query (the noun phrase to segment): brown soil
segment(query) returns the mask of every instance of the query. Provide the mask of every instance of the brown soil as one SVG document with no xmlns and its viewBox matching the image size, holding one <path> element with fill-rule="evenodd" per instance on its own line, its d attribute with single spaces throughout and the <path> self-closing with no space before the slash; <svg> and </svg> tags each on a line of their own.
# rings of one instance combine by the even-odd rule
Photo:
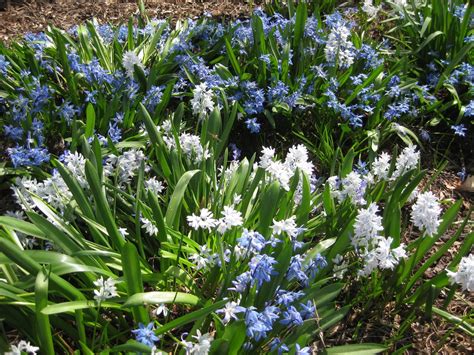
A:
<svg viewBox="0 0 474 355">
<path fill-rule="evenodd" d="M 93 1 L 85 0 L 76 1 L 72 0 L 33 0 L 27 1 L 11 0 L 9 8 L 5 11 L 0 11 L 0 40 L 8 40 L 29 32 L 39 32 L 45 29 L 49 24 L 66 29 L 90 19 L 95 18 L 102 23 L 122 23 L 138 13 L 137 1 L 117 0 L 97 0 Z M 174 19 L 198 16 L 207 11 L 214 16 L 239 17 L 250 13 L 252 1 L 234 0 L 145 0 L 145 5 L 150 17 Z M 254 4 L 259 2 L 253 0 Z"/>
</svg>

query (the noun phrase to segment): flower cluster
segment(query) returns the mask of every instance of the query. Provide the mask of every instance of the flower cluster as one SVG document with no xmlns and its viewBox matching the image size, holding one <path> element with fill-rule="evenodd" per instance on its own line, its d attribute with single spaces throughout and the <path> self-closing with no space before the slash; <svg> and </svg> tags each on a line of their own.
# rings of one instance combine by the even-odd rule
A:
<svg viewBox="0 0 474 355">
<path fill-rule="evenodd" d="M 462 258 L 459 264 L 457 271 L 446 270 L 448 275 L 451 283 L 452 284 L 456 283 L 462 286 L 462 290 L 464 291 L 466 290 L 470 292 L 474 292 L 474 254 L 471 253 L 469 256 Z"/>
</svg>

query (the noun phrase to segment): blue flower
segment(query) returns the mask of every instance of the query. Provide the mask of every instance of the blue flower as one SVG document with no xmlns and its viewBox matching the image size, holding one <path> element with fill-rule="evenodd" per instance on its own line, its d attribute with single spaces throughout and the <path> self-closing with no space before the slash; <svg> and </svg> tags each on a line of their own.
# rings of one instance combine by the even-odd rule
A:
<svg viewBox="0 0 474 355">
<path fill-rule="evenodd" d="M 304 282 L 306 281 L 308 277 L 307 276 L 303 270 L 303 258 L 301 255 L 297 254 L 290 259 L 290 264 L 287 273 L 286 277 L 288 281 L 295 279 L 299 281 Z"/>
<path fill-rule="evenodd" d="M 49 161 L 50 155 L 46 148 L 38 148 L 22 147 L 18 146 L 14 148 L 8 148 L 7 151 L 14 167 L 37 166 Z"/>
<path fill-rule="evenodd" d="M 7 58 L 3 55 L 0 55 L 0 74 L 7 76 L 7 70 L 10 64 L 6 59 Z"/>
<path fill-rule="evenodd" d="M 467 129 L 467 128 L 464 127 L 464 124 L 460 124 L 458 125 L 452 125 L 451 127 L 454 132 L 454 134 L 463 137 L 465 137 Z"/>
<path fill-rule="evenodd" d="M 296 344 L 295 347 L 295 355 L 310 355 L 312 354 L 309 347 L 307 347 L 301 348 L 299 344 Z"/>
<path fill-rule="evenodd" d="M 109 122 L 109 124 L 108 135 L 111 140 L 113 143 L 117 143 L 121 140 L 122 134 L 122 132 L 117 123 L 113 122 Z"/>
<path fill-rule="evenodd" d="M 63 103 L 63 104 L 59 110 L 59 116 L 66 121 L 67 124 L 71 124 L 74 118 L 79 112 L 79 110 L 73 105 L 69 102 L 67 101 Z"/>
<path fill-rule="evenodd" d="M 284 352 L 289 352 L 289 350 L 288 346 L 281 342 L 280 338 L 276 337 L 270 343 L 270 349 L 272 352 L 276 350 L 278 351 L 278 355 L 284 354 L 282 353 Z"/>
<path fill-rule="evenodd" d="M 294 302 L 300 298 L 304 296 L 304 292 L 301 291 L 295 292 L 283 290 L 279 290 L 277 293 L 276 303 L 287 307 Z"/>
<path fill-rule="evenodd" d="M 241 154 L 241 150 L 239 149 L 235 143 L 230 143 L 229 146 L 230 150 L 231 148 L 232 158 L 235 162 L 236 161 L 240 158 Z"/>
<path fill-rule="evenodd" d="M 267 337 L 267 332 L 272 330 L 273 326 L 262 319 L 261 314 L 254 310 L 254 307 L 247 309 L 245 317 L 245 323 L 247 328 L 246 332 L 247 336 L 254 339 L 254 340 L 258 341 Z"/>
<path fill-rule="evenodd" d="M 270 54 L 263 54 L 259 57 L 259 61 L 260 60 L 267 64 L 270 64 Z"/>
<path fill-rule="evenodd" d="M 266 241 L 264 237 L 259 233 L 255 231 L 249 231 L 246 229 L 244 229 L 241 237 L 237 239 L 239 246 L 251 253 L 258 253 L 265 247 Z"/>
<path fill-rule="evenodd" d="M 159 104 L 163 94 L 162 92 L 162 88 L 157 86 L 153 86 L 148 90 L 147 94 L 144 99 L 145 103 L 146 106 L 148 111 L 153 112 L 158 104 Z"/>
<path fill-rule="evenodd" d="M 306 305 L 302 303 L 300 304 L 302 308 L 300 311 L 300 313 L 303 319 L 308 319 L 314 317 L 316 309 L 314 304 L 312 301 L 308 301 L 306 304 Z"/>
<path fill-rule="evenodd" d="M 464 115 L 466 117 L 473 117 L 474 115 L 474 100 L 471 100 L 468 105 L 465 106 L 465 110 Z"/>
<path fill-rule="evenodd" d="M 279 322 L 284 325 L 294 326 L 298 326 L 302 324 L 303 324 L 303 320 L 300 314 L 296 309 L 294 306 L 289 306 L 291 307 L 288 307 L 287 311 L 283 312 L 283 319 Z"/>
<path fill-rule="evenodd" d="M 159 340 L 159 337 L 155 335 L 153 327 L 153 322 L 150 322 L 146 327 L 143 323 L 139 323 L 139 328 L 131 331 L 135 334 L 135 336 L 137 341 L 141 343 L 150 347 L 154 346 L 155 342 Z"/>
<path fill-rule="evenodd" d="M 260 123 L 258 123 L 256 118 L 250 118 L 245 121 L 246 125 L 250 132 L 254 134 L 258 134 L 260 131 Z"/>
<path fill-rule="evenodd" d="M 429 142 L 431 139 L 430 135 L 428 131 L 424 129 L 421 129 L 420 132 L 420 136 L 423 141 Z"/>
<path fill-rule="evenodd" d="M 236 277 L 236 280 L 232 281 L 232 285 L 233 283 L 234 287 L 228 289 L 231 291 L 235 291 L 239 293 L 243 293 L 247 288 L 251 281 L 251 276 L 249 271 L 247 271 Z"/>
<path fill-rule="evenodd" d="M 460 179 L 463 183 L 464 182 L 467 176 L 467 172 L 465 167 L 463 167 L 457 174 L 457 175 Z"/>
<path fill-rule="evenodd" d="M 274 269 L 273 265 L 278 262 L 272 257 L 267 255 L 255 255 L 251 260 L 249 264 L 252 279 L 252 283 L 257 283 L 258 288 L 261 287 L 264 282 L 269 282 L 272 275 L 276 275 L 277 273 Z"/>
<path fill-rule="evenodd" d="M 247 329 L 246 334 L 251 338 L 257 341 L 267 338 L 267 332 L 272 331 L 274 321 L 279 318 L 279 308 L 274 306 L 269 306 L 261 313 L 257 312 L 254 307 L 248 307 L 245 317 L 245 322 Z"/>
<path fill-rule="evenodd" d="M 310 262 L 306 267 L 305 272 L 308 276 L 309 274 L 309 279 L 313 279 L 319 271 L 321 269 L 327 266 L 327 262 L 325 258 L 318 253 Z M 361 190 L 365 190 L 365 186 L 363 182 L 360 186 L 364 185 L 364 187 L 361 187 Z"/>
<path fill-rule="evenodd" d="M 18 141 L 22 139 L 23 135 L 23 129 L 20 127 L 15 127 L 11 125 L 6 125 L 4 126 L 4 130 L 5 136 L 6 136 L 14 141 Z"/>
</svg>

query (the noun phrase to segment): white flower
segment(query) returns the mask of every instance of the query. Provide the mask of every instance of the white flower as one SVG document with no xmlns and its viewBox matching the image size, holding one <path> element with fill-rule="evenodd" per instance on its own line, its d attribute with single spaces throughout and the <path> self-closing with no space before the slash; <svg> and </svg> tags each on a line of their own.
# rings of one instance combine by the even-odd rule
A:
<svg viewBox="0 0 474 355">
<path fill-rule="evenodd" d="M 77 152 L 72 153 L 68 152 L 63 155 L 63 164 L 72 174 L 78 181 L 80 185 L 84 188 L 88 186 L 88 185 L 85 173 L 85 164 L 86 160 L 84 156 Z"/>
<path fill-rule="evenodd" d="M 95 281 L 94 280 L 94 285 L 100 288 L 98 290 L 94 290 L 94 299 L 95 299 L 100 302 L 110 298 L 118 296 L 117 291 L 115 285 L 117 281 L 109 277 L 108 279 L 104 280 L 105 279 L 101 276 L 100 278 Z"/>
<path fill-rule="evenodd" d="M 352 242 L 353 246 L 357 248 L 362 246 L 367 248 L 371 240 L 376 238 L 379 232 L 383 230 L 382 221 L 382 217 L 377 215 L 378 207 L 375 203 L 371 203 L 366 209 L 359 209 L 354 225 L 354 234 L 352 238 Z"/>
<path fill-rule="evenodd" d="M 201 145 L 200 138 L 199 136 L 186 133 L 182 133 L 179 138 L 179 145 L 182 151 L 188 159 L 193 160 L 197 163 L 199 163 L 209 158 L 210 154 L 209 150 Z M 163 138 L 169 150 L 177 149 L 176 144 L 175 138 L 172 136 L 164 136 Z"/>
<path fill-rule="evenodd" d="M 374 245 L 373 249 L 360 253 L 364 260 L 364 265 L 363 269 L 359 271 L 359 275 L 364 276 L 368 276 L 377 268 L 382 270 L 386 269 L 393 270 L 398 264 L 401 258 L 406 258 L 406 253 L 405 249 L 406 247 L 403 243 L 395 249 L 391 249 L 391 245 L 394 239 L 390 237 L 386 238 L 379 236 L 374 240 Z"/>
<path fill-rule="evenodd" d="M 118 228 L 118 230 L 121 236 L 125 239 L 126 236 L 129 235 L 129 234 L 126 228 Z"/>
<path fill-rule="evenodd" d="M 226 231 L 235 226 L 241 226 L 243 223 L 243 219 L 240 211 L 236 211 L 232 206 L 224 206 L 224 211 L 222 211 L 222 213 L 223 217 L 218 221 L 218 232 L 222 234 L 226 232 Z"/>
<path fill-rule="evenodd" d="M 340 66 L 344 67 L 348 67 L 353 64 L 355 57 L 356 52 L 353 44 L 350 40 L 350 29 L 343 21 L 339 21 L 331 30 L 326 43 L 325 52 L 326 59 L 328 62 L 333 64 L 337 61 Z"/>
<path fill-rule="evenodd" d="M 378 11 L 379 11 L 381 6 L 374 6 L 373 4 L 373 0 L 364 0 L 364 5 L 363 3 L 362 9 L 369 17 L 373 17 L 377 15 Z"/>
<path fill-rule="evenodd" d="M 165 304 L 162 303 L 156 308 L 155 313 L 158 317 L 162 313 L 165 318 L 168 315 L 169 311 L 169 310 Z"/>
<path fill-rule="evenodd" d="M 231 319 L 233 319 L 237 320 L 238 318 L 236 314 L 239 313 L 245 312 L 245 308 L 240 306 L 239 307 L 239 302 L 236 302 L 232 301 L 227 303 L 226 303 L 225 307 L 222 309 L 216 311 L 216 313 L 222 313 L 224 314 L 223 323 L 225 324 L 229 323 Z"/>
<path fill-rule="evenodd" d="M 290 237 L 295 238 L 299 233 L 299 229 L 297 228 L 296 221 L 296 216 L 293 216 L 288 219 L 279 221 L 273 220 L 273 224 L 271 228 L 272 228 L 274 234 L 279 235 L 283 233 L 287 233 Z"/>
<path fill-rule="evenodd" d="M 414 225 L 420 229 L 420 230 L 424 228 L 428 236 L 431 236 L 436 233 L 440 223 L 439 216 L 441 212 L 441 208 L 439 204 L 435 195 L 430 191 L 429 192 L 421 193 L 418 196 L 416 203 L 412 206 L 411 219 Z"/>
<path fill-rule="evenodd" d="M 11 351 L 4 354 L 7 355 L 20 355 L 24 352 L 35 355 L 40 349 L 41 348 L 33 346 L 30 344 L 31 343 L 24 340 L 22 340 L 16 345 L 11 345 Z"/>
<path fill-rule="evenodd" d="M 289 170 L 293 171 L 297 169 L 297 168 L 306 173 L 309 177 L 312 175 L 314 167 L 312 163 L 308 161 L 308 154 L 307 149 L 304 145 L 300 144 L 301 145 L 292 146 L 289 150 L 285 160 L 285 165 Z"/>
<path fill-rule="evenodd" d="M 158 233 L 158 229 L 149 219 L 142 217 L 140 219 L 142 223 L 142 228 L 144 228 L 148 235 L 151 236 L 156 236 Z"/>
<path fill-rule="evenodd" d="M 333 276 L 338 279 L 343 279 L 344 275 L 347 271 L 349 266 L 348 262 L 343 260 L 343 257 L 339 254 L 337 254 L 332 261 L 334 263 L 333 268 Z"/>
<path fill-rule="evenodd" d="M 262 150 L 262 155 L 257 166 L 265 169 L 268 174 L 267 177 L 267 181 L 270 182 L 275 180 L 279 182 L 280 186 L 288 192 L 290 188 L 289 184 L 291 179 L 295 174 L 298 168 L 302 172 L 306 173 L 309 177 L 313 174 L 314 166 L 308 159 L 307 149 L 302 145 L 297 145 L 290 148 L 284 161 L 279 160 L 275 160 L 275 149 L 264 147 Z M 302 179 L 300 179 L 297 187 L 297 191 L 302 191 Z M 294 197 L 297 204 L 299 198 L 298 193 L 295 193 Z"/>
<path fill-rule="evenodd" d="M 156 179 L 156 177 L 153 177 L 145 181 L 145 189 L 152 192 L 157 195 L 161 194 L 165 188 L 162 182 Z"/>
<path fill-rule="evenodd" d="M 207 86 L 206 83 L 201 83 L 195 87 L 193 93 L 194 95 L 192 100 L 191 98 L 191 105 L 193 110 L 193 114 L 198 116 L 201 120 L 207 112 L 211 112 L 214 108 L 213 93 L 211 90 L 207 90 Z"/>
<path fill-rule="evenodd" d="M 198 215 L 192 214 L 191 216 L 187 216 L 187 219 L 189 226 L 196 230 L 200 229 L 198 228 L 207 229 L 209 231 L 216 226 L 217 222 L 213 217 L 212 212 L 205 208 L 204 208 L 200 210 L 200 214 Z"/>
<path fill-rule="evenodd" d="M 407 0 L 392 0 L 392 2 L 398 6 L 403 7 L 405 7 L 407 4 Z"/>
<path fill-rule="evenodd" d="M 192 347 L 186 349 L 186 355 L 192 355 L 190 354 L 197 355 L 205 355 L 209 354 L 210 349 L 212 341 L 213 341 L 213 337 L 212 335 L 208 333 L 204 334 L 201 335 L 201 333 L 199 329 L 196 331 L 197 335 L 193 336 L 192 337 L 196 339 L 197 343 L 191 343 Z"/>
<path fill-rule="evenodd" d="M 211 254 L 211 250 L 206 246 L 208 245 L 204 245 L 200 247 L 199 253 L 195 253 L 190 256 L 189 259 L 193 261 L 196 265 L 196 270 L 207 269 L 214 266 L 218 257 L 216 254 Z"/>
<path fill-rule="evenodd" d="M 134 66 L 136 65 L 143 70 L 144 70 L 144 66 L 142 62 L 138 56 L 132 51 L 126 51 L 123 55 L 122 63 L 127 75 L 129 78 L 133 78 L 134 72 Z"/>
<path fill-rule="evenodd" d="M 474 292 L 474 254 L 471 253 L 469 256 L 462 258 L 460 262 L 458 267 L 457 272 L 455 272 L 448 270 L 447 271 L 451 284 L 457 283 L 461 285 L 463 291 L 467 290 L 470 292 Z"/>
<path fill-rule="evenodd" d="M 262 150 L 262 157 L 261 155 L 259 166 L 265 169 L 268 167 L 273 160 L 275 153 L 275 149 L 271 148 L 272 147 L 266 148 L 268 147 L 263 147 Z"/>
<path fill-rule="evenodd" d="M 104 166 L 104 172 L 106 176 L 111 176 L 118 175 L 118 181 L 119 185 L 123 185 L 124 183 L 128 183 L 131 179 L 137 173 L 141 166 L 142 162 L 146 160 L 144 153 L 140 150 L 136 149 L 131 149 L 126 151 L 125 151 L 119 156 L 115 156 L 114 154 L 110 154 L 106 159 Z M 150 168 L 145 166 L 145 172 Z"/>
<path fill-rule="evenodd" d="M 379 178 L 380 179 L 387 179 L 388 177 L 388 173 L 390 166 L 390 162 L 391 158 L 389 154 L 382 152 L 375 160 L 372 165 L 372 169 L 371 171 L 374 176 Z"/>
<path fill-rule="evenodd" d="M 366 203 L 364 196 L 367 184 L 367 181 L 364 180 L 359 173 L 353 171 L 346 176 L 346 177 L 341 180 L 342 190 L 339 197 L 342 199 L 349 197 L 354 204 L 362 205 Z"/>
<path fill-rule="evenodd" d="M 411 145 L 403 149 L 402 153 L 397 157 L 395 170 L 392 176 L 392 179 L 396 179 L 404 174 L 409 171 L 415 169 L 418 164 L 420 157 L 420 153 L 416 150 L 416 146 Z"/>
</svg>

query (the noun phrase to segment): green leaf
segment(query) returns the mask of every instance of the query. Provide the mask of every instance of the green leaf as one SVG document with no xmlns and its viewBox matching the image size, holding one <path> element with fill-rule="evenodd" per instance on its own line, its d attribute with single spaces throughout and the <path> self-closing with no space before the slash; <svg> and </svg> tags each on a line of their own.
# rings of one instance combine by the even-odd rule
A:
<svg viewBox="0 0 474 355">
<path fill-rule="evenodd" d="M 157 335 L 163 334 L 169 331 L 189 323 L 197 320 L 223 307 L 229 300 L 222 300 L 212 304 L 199 310 L 190 313 L 173 320 L 165 324 L 156 330 L 155 333 Z"/>
<path fill-rule="evenodd" d="M 191 294 L 184 293 L 180 292 L 148 292 L 144 293 L 137 293 L 129 297 L 127 301 L 124 303 L 123 307 L 139 306 L 150 304 L 173 303 L 188 304 L 195 305 L 199 302 L 199 298 Z"/>
<path fill-rule="evenodd" d="M 228 37 L 225 37 L 225 44 L 228 56 L 229 59 L 233 68 L 238 76 L 242 75 L 241 74 L 241 69 L 233 50 Z"/>
<path fill-rule="evenodd" d="M 465 332 L 471 337 L 474 337 L 474 328 L 471 324 L 470 325 L 468 320 L 464 319 L 462 319 L 443 310 L 436 307 L 433 307 L 433 312 L 438 315 L 440 316 L 449 322 L 456 325 Z"/>
<path fill-rule="evenodd" d="M 125 242 L 123 238 L 119 232 L 115 223 L 115 220 L 110 209 L 109 204 L 106 198 L 105 193 L 100 181 L 97 171 L 90 161 L 86 161 L 85 168 L 86 176 L 96 203 L 98 212 L 103 220 L 109 236 L 112 240 L 113 244 L 120 250 L 123 246 Z"/>
<path fill-rule="evenodd" d="M 42 309 L 42 313 L 46 315 L 51 315 L 56 314 L 73 312 L 77 310 L 93 308 L 98 308 L 98 302 L 91 300 L 81 300 L 79 301 L 75 301 L 59 303 L 50 305 Z M 122 307 L 119 303 L 103 301 L 101 303 L 101 307 L 118 309 Z"/>
<path fill-rule="evenodd" d="M 122 264 L 127 291 L 129 298 L 134 295 L 143 293 L 143 286 L 139 259 L 137 251 L 134 245 L 130 242 L 126 242 L 122 250 Z M 136 323 L 140 322 L 147 325 L 149 321 L 149 316 L 145 307 L 141 306 L 132 306 L 132 312 Z"/>
<path fill-rule="evenodd" d="M 258 230 L 262 235 L 267 236 L 269 232 L 269 229 L 276 211 L 278 207 L 278 201 L 280 193 L 280 186 L 278 182 L 274 180 L 268 188 L 264 193 L 261 200 L 260 217 L 259 219 Z"/>
<path fill-rule="evenodd" d="M 86 111 L 86 125 L 85 134 L 86 138 L 89 138 L 93 136 L 95 126 L 96 116 L 94 107 L 90 102 L 87 106 Z"/>
<path fill-rule="evenodd" d="M 43 309 L 47 306 L 48 302 L 48 289 L 49 279 L 43 268 L 38 274 L 36 278 L 35 289 L 35 311 L 39 343 L 42 353 L 49 354 L 55 354 L 52 337 L 51 327 L 48 315 L 42 313 Z"/>
<path fill-rule="evenodd" d="M 26 221 L 7 216 L 0 216 L 0 225 L 2 225 L 13 229 L 17 231 L 25 234 L 29 236 L 33 236 L 42 239 L 46 239 L 46 234 L 39 228 L 35 225 Z"/>
<path fill-rule="evenodd" d="M 368 343 L 362 344 L 356 344 L 337 346 L 325 349 L 325 353 L 330 354 L 337 354 L 341 355 L 345 354 L 356 355 L 364 355 L 377 354 L 387 350 L 386 346 L 380 344 Z"/>
<path fill-rule="evenodd" d="M 193 170 L 185 173 L 179 180 L 171 197 L 166 214 L 165 218 L 168 225 L 173 228 L 178 229 L 179 221 L 179 215 L 178 211 L 182 203 L 186 189 L 190 181 L 193 176 L 200 172 L 200 170 Z"/>
</svg>

